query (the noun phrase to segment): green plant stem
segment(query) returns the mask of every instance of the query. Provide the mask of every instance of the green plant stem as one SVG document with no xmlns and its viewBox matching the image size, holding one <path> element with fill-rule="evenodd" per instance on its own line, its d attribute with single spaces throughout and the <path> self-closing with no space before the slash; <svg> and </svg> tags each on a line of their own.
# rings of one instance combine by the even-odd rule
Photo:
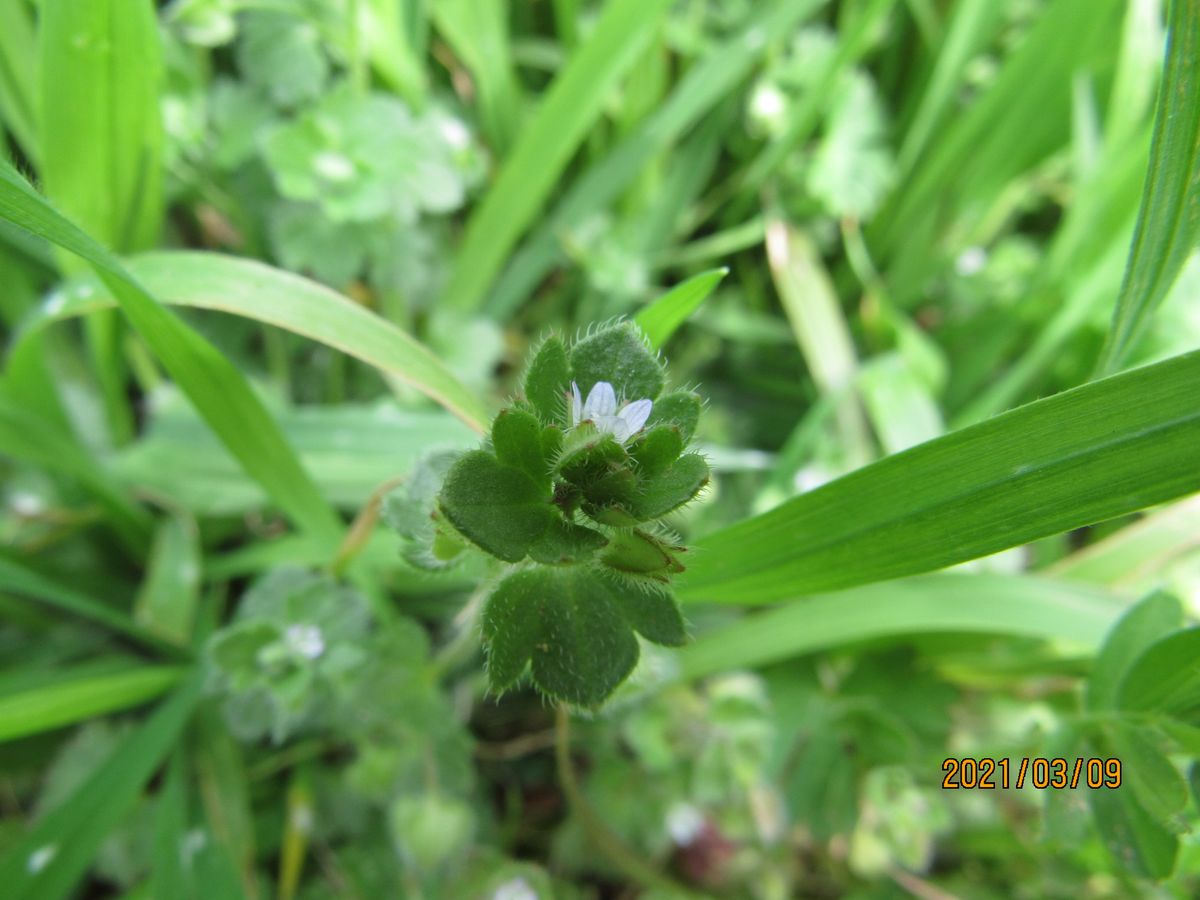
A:
<svg viewBox="0 0 1200 900">
<path fill-rule="evenodd" d="M 570 713 L 567 705 L 559 704 L 556 711 L 556 728 L 555 753 L 560 782 L 572 810 L 579 818 L 584 830 L 595 846 L 619 871 L 632 881 L 645 887 L 667 892 L 673 896 L 697 896 L 690 891 L 657 871 L 648 861 L 644 860 L 601 820 L 580 789 L 576 772 L 570 758 Z"/>
</svg>

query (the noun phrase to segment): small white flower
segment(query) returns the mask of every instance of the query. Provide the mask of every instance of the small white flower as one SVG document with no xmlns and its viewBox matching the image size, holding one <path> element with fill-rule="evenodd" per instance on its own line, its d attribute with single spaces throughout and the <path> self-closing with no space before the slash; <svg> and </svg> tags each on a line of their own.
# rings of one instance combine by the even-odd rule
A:
<svg viewBox="0 0 1200 900">
<path fill-rule="evenodd" d="M 53 859 L 57 855 L 58 847 L 56 844 L 47 844 L 37 849 L 31 853 L 27 859 L 27 871 L 31 874 L 36 874 L 42 871 Z"/>
<path fill-rule="evenodd" d="M 538 895 L 524 878 L 518 877 L 502 884 L 492 893 L 491 900 L 538 900 Z"/>
<path fill-rule="evenodd" d="M 355 173 L 355 166 L 352 160 L 342 154 L 329 151 L 325 151 L 317 154 L 313 161 L 313 168 L 318 175 L 332 182 L 343 182 L 353 177 Z"/>
<path fill-rule="evenodd" d="M 308 659 L 315 659 L 322 655 L 325 649 L 325 642 L 320 628 L 314 625 L 302 624 L 293 624 L 286 629 L 285 640 L 290 650 Z"/>
<path fill-rule="evenodd" d="M 446 117 L 439 120 L 438 127 L 442 137 L 453 150 L 458 151 L 466 149 L 470 143 L 470 133 L 464 124 L 458 119 L 451 117 Z"/>
<path fill-rule="evenodd" d="M 666 819 L 666 829 L 673 842 L 678 846 L 685 847 L 694 842 L 704 830 L 705 818 L 703 814 L 697 807 L 685 802 L 681 802 L 674 805 L 668 812 Z"/>
<path fill-rule="evenodd" d="M 616 395 L 612 385 L 601 380 L 593 386 L 584 402 L 576 382 L 572 382 L 571 426 L 575 427 L 584 421 L 591 421 L 600 431 L 610 433 L 622 444 L 643 428 L 650 414 L 653 405 L 650 399 L 641 399 L 624 404 L 618 410 Z"/>
<path fill-rule="evenodd" d="M 955 272 L 962 277 L 967 277 L 977 274 L 986 266 L 988 259 L 986 250 L 978 246 L 972 246 L 965 249 L 955 260 Z"/>
</svg>

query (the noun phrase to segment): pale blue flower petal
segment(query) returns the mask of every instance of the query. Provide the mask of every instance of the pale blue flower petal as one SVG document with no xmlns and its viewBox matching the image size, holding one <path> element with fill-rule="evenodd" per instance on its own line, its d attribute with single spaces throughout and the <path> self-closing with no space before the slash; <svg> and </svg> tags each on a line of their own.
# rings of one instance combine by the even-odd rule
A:
<svg viewBox="0 0 1200 900">
<path fill-rule="evenodd" d="M 624 421 L 628 427 L 630 436 L 643 428 L 650 414 L 652 407 L 652 401 L 648 399 L 641 399 L 625 405 L 618 413 L 618 417 Z"/>
<path fill-rule="evenodd" d="M 606 425 L 604 430 L 610 432 L 619 443 L 624 444 L 633 433 L 628 424 L 625 420 L 618 416 L 606 417 Z"/>
<path fill-rule="evenodd" d="M 582 403 L 581 394 L 577 384 L 574 380 L 571 385 L 572 395 L 570 414 L 570 423 L 571 427 L 578 425 L 582 419 Z"/>
<path fill-rule="evenodd" d="M 589 393 L 583 409 L 583 418 L 595 421 L 600 417 L 607 416 L 612 416 L 616 413 L 617 407 L 616 395 L 611 384 L 607 382 L 601 381 L 595 384 Z"/>
</svg>

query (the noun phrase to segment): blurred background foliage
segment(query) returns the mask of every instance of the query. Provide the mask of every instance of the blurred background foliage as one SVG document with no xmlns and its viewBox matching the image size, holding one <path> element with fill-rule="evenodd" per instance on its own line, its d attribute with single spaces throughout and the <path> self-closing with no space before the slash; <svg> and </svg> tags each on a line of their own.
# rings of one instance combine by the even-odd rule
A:
<svg viewBox="0 0 1200 900">
<path fill-rule="evenodd" d="M 62 214 L 119 256 L 154 299 L 173 306 L 187 329 L 129 312 L 139 301 L 101 259 L 12 188 L 0 198 L 0 320 L 7 340 L 0 386 L 0 882 L 7 897 L 1195 897 L 1200 891 L 1200 506 L 1195 441 L 1181 454 L 1143 464 L 1183 471 L 1168 487 L 1123 482 L 1132 469 L 1096 470 L 1116 504 L 1063 513 L 1009 506 L 995 539 L 892 567 L 854 556 L 836 574 L 730 574 L 719 568 L 732 558 L 754 559 L 752 531 L 722 530 L 915 445 L 1088 382 L 1098 374 L 1175 359 L 1028 433 L 1070 456 L 1071 414 L 1118 432 L 1137 407 L 1195 431 L 1200 263 L 1196 260 L 1200 10 L 1194 0 L 0 0 L 0 123 L 7 157 Z M 701 573 L 681 595 L 694 643 L 679 652 L 643 646 L 641 663 L 616 700 L 570 723 L 529 689 L 486 695 L 476 622 L 484 567 L 438 572 L 386 523 L 411 538 L 420 524 L 397 522 L 395 494 L 431 503 L 438 455 L 473 447 L 491 411 L 515 391 L 530 347 L 549 332 L 635 314 L 687 278 L 713 271 L 673 297 L 664 350 L 677 386 L 696 387 L 708 401 L 697 438 L 716 476 L 701 500 L 671 524 L 694 541 Z M 1120 757 L 1121 791 L 942 790 L 944 757 Z M 821 595 L 759 611 L 746 607 L 942 566 L 1008 546 L 948 572 Z M 817 522 L 844 521 L 847 540 L 871 498 Z M 938 516 L 899 491 L 879 500 Z"/>
</svg>

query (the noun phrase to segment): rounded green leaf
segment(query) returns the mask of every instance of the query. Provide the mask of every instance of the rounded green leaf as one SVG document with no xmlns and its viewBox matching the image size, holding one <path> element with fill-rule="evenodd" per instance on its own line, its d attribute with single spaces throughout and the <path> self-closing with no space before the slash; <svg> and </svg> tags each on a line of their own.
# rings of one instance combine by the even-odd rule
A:
<svg viewBox="0 0 1200 900">
<path fill-rule="evenodd" d="M 518 572 L 504 579 L 487 602 L 483 616 L 483 634 L 487 646 L 490 684 L 494 691 L 508 686 L 523 672 L 525 661 L 531 657 L 534 684 L 546 695 L 582 706 L 594 707 L 603 702 L 636 665 L 639 650 L 620 598 L 610 581 L 594 570 L 576 567 L 544 567 Z"/>
<path fill-rule="evenodd" d="M 548 528 L 556 515 L 546 492 L 524 471 L 501 463 L 485 450 L 468 452 L 451 468 L 439 498 L 439 506 L 446 519 L 465 537 L 490 554 L 510 562 L 516 562 L 524 558 L 530 547 Z"/>
<path fill-rule="evenodd" d="M 1130 667 L 1119 689 L 1119 706 L 1125 710 L 1143 712 L 1162 712 L 1187 720 L 1200 720 L 1200 626 L 1174 633 L 1150 645 Z"/>
<path fill-rule="evenodd" d="M 606 546 L 608 539 L 603 535 L 588 527 L 556 520 L 546 532 L 530 547 L 529 554 L 536 561 L 547 564 L 558 565 L 580 562 L 592 556 L 598 550 Z"/>
<path fill-rule="evenodd" d="M 540 600 L 546 592 L 537 570 L 517 573 L 506 578 L 487 600 L 481 619 L 482 632 L 487 661 L 487 673 L 490 691 L 499 694 L 512 685 L 524 671 L 538 639 L 540 624 L 539 620 Z"/>
<path fill-rule="evenodd" d="M 686 454 L 680 458 L 662 475 L 644 482 L 641 493 L 637 497 L 631 510 L 643 521 L 660 517 L 693 499 L 709 480 L 709 470 L 704 458 L 697 454 Z"/>
<path fill-rule="evenodd" d="M 651 642 L 668 646 L 682 646 L 687 640 L 683 619 L 675 597 L 665 588 L 626 585 L 615 579 L 610 579 L 612 591 L 629 623 L 638 633 Z"/>
<path fill-rule="evenodd" d="M 644 433 L 629 449 L 629 454 L 637 464 L 639 473 L 645 476 L 654 476 L 664 471 L 681 455 L 684 445 L 681 428 L 673 423 L 666 423 L 655 427 Z"/>
<path fill-rule="evenodd" d="M 617 394 L 627 400 L 656 399 L 661 392 L 665 382 L 663 367 L 656 356 L 647 346 L 639 330 L 631 322 L 624 322 L 598 331 L 575 344 L 571 351 L 570 362 L 574 377 L 582 395 L 586 397 L 596 382 L 605 381 L 612 384 Z"/>
<path fill-rule="evenodd" d="M 541 424 L 533 414 L 519 409 L 505 409 L 497 416 L 492 427 L 492 441 L 496 456 L 501 463 L 520 469 L 530 476 L 538 485 L 549 488 L 549 468 L 543 453 Z"/>
<path fill-rule="evenodd" d="M 600 575 L 589 569 L 542 570 L 551 577 L 546 585 L 549 592 L 543 601 L 542 639 L 534 646 L 532 670 L 535 683 L 546 694 L 581 706 L 592 707 L 599 706 L 631 672 L 639 656 L 638 645 L 617 598 Z"/>
<path fill-rule="evenodd" d="M 571 377 L 565 344 L 558 336 L 552 336 L 542 343 L 535 355 L 524 380 L 524 391 L 527 398 L 546 422 L 564 422 L 567 407 L 566 398 L 569 392 Z"/>
<path fill-rule="evenodd" d="M 700 396 L 693 392 L 672 392 L 658 399 L 655 403 L 647 423 L 647 428 L 653 428 L 658 425 L 669 423 L 678 427 L 682 441 L 685 445 L 691 440 L 698 423 L 702 407 Z"/>
</svg>

